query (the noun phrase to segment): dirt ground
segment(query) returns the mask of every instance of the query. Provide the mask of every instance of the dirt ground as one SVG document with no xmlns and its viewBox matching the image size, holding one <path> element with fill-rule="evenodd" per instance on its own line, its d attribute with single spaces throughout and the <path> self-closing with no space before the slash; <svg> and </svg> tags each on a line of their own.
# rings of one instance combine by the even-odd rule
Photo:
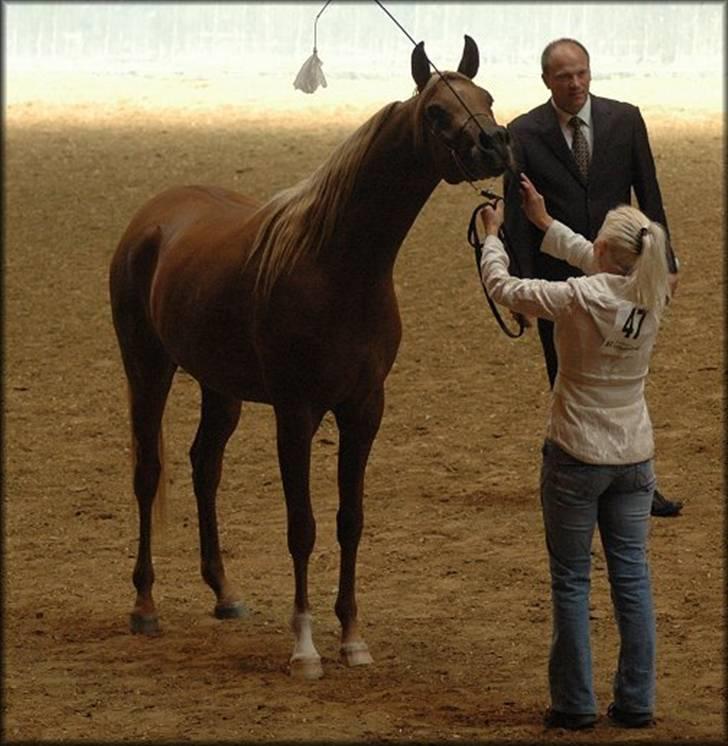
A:
<svg viewBox="0 0 728 746">
<path fill-rule="evenodd" d="M 548 702 L 546 671 L 550 626 L 549 582 L 537 491 L 540 448 L 548 403 L 548 388 L 536 332 L 514 342 L 500 333 L 484 301 L 464 232 L 476 199 L 469 186 L 439 186 L 405 241 L 395 270 L 405 337 L 387 385 L 386 412 L 367 472 L 366 523 L 359 559 L 359 607 L 374 666 L 348 670 L 338 660 L 338 624 L 333 612 L 338 565 L 335 525 L 336 430 L 327 417 L 313 443 L 313 491 L 319 535 L 311 564 L 311 598 L 325 677 L 313 683 L 287 676 L 293 586 L 270 408 L 249 404 L 228 449 L 220 496 L 221 532 L 228 572 L 240 585 L 252 615 L 225 623 L 212 618 L 213 595 L 199 577 L 196 515 L 187 458 L 196 426 L 199 397 L 195 381 L 178 374 L 166 414 L 167 454 L 172 483 L 166 543 L 155 548 L 156 594 L 164 633 L 155 639 L 132 636 L 128 628 L 137 533 L 136 508 L 131 491 L 125 385 L 110 318 L 106 275 L 112 251 L 134 210 L 151 195 L 174 183 L 215 183 L 263 198 L 307 175 L 352 129 L 387 101 L 411 94 L 407 80 L 393 95 L 370 88 L 353 105 L 331 97 L 267 98 L 230 80 L 18 76 L 9 78 L 5 109 L 4 394 L 4 617 L 3 736 L 5 741 L 216 741 L 725 742 L 723 413 L 724 251 L 723 122 L 719 107 L 694 101 L 699 80 L 681 99 L 668 79 L 660 96 L 656 81 L 595 81 L 593 91 L 643 104 L 674 240 L 683 265 L 679 294 L 668 313 L 653 360 L 647 395 L 655 425 L 659 482 L 666 495 L 686 501 L 682 517 L 652 520 L 651 558 L 658 631 L 657 724 L 647 732 L 619 731 L 604 718 L 586 737 L 543 729 L 541 715 Z M 595 684 L 602 713 L 608 704 L 617 644 L 601 547 L 595 540 L 592 603 Z M 544 91 L 515 85 L 508 96 L 491 84 L 501 122 L 544 99 Z"/>
</svg>

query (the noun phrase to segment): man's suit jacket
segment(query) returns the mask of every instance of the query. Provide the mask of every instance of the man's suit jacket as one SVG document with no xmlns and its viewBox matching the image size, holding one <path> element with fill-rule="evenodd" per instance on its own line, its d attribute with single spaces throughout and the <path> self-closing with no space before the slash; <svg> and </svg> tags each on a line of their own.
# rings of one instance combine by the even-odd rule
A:
<svg viewBox="0 0 728 746">
<path fill-rule="evenodd" d="M 593 147 L 587 182 L 581 176 L 572 153 L 565 140 L 553 105 L 548 102 L 518 117 L 508 126 L 518 170 L 525 173 L 544 197 L 547 209 L 551 216 L 593 241 L 608 211 L 620 204 L 630 204 L 632 188 L 641 210 L 652 220 L 667 226 L 653 158 L 644 121 L 638 108 L 630 104 L 591 95 Z M 530 223 L 521 209 L 518 180 L 508 176 L 505 180 L 506 217 L 505 230 L 518 265 L 510 270 L 525 277 L 538 277 L 555 280 L 581 274 L 578 270 L 539 251 L 543 233 Z"/>
</svg>

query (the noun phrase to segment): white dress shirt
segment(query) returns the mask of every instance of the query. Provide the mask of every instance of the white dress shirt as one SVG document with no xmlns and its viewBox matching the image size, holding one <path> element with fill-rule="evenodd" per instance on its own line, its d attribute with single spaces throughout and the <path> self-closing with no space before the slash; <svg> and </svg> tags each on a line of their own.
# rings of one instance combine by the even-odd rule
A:
<svg viewBox="0 0 728 746">
<path fill-rule="evenodd" d="M 587 96 L 587 99 L 584 105 L 576 115 L 582 122 L 581 130 L 588 144 L 590 157 L 593 152 L 593 131 L 591 109 L 591 96 Z M 573 128 L 568 124 L 573 115 L 559 108 L 555 103 L 552 98 L 551 103 L 555 110 L 558 118 L 561 130 L 570 149 L 572 149 L 573 135 Z"/>
<path fill-rule="evenodd" d="M 644 461 L 654 456 L 653 431 L 644 395 L 644 385 L 660 319 L 652 312 L 634 305 L 631 277 L 597 271 L 592 243 L 555 220 L 544 235 L 541 250 L 582 270 L 586 275 L 559 282 L 537 279 L 522 279 L 511 276 L 508 271 L 508 257 L 500 240 L 494 236 L 486 236 L 481 261 L 482 279 L 493 301 L 517 312 L 554 321 L 554 342 L 558 358 L 558 373 L 554 384 L 546 436 L 578 460 L 594 464 L 626 464 Z"/>
</svg>

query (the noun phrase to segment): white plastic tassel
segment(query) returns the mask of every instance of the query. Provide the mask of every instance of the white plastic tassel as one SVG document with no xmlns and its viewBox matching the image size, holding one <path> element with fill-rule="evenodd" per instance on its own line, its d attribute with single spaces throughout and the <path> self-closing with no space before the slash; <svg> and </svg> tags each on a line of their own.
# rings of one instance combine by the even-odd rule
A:
<svg viewBox="0 0 728 746">
<path fill-rule="evenodd" d="M 322 62 L 319 58 L 315 46 L 313 53 L 303 64 L 294 81 L 294 88 L 302 91 L 306 93 L 312 93 L 320 86 L 327 87 L 327 83 L 322 68 Z"/>
<path fill-rule="evenodd" d="M 322 63 L 317 54 L 317 24 L 320 17 L 329 5 L 332 0 L 327 0 L 317 15 L 314 22 L 314 30 L 313 53 L 304 63 L 298 73 L 294 82 L 294 88 L 302 91 L 306 93 L 312 93 L 320 86 L 327 87 L 326 79 L 322 70 Z"/>
</svg>

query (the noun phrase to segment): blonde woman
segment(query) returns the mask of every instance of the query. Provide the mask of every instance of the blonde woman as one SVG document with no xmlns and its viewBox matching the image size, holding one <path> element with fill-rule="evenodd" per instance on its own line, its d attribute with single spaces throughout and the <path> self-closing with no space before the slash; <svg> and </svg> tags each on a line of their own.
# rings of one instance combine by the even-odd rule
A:
<svg viewBox="0 0 728 746">
<path fill-rule="evenodd" d="M 540 250 L 582 270 L 585 275 L 561 281 L 515 278 L 508 273 L 508 258 L 497 233 L 503 221 L 503 202 L 480 213 L 486 234 L 481 263 L 482 280 L 494 301 L 516 312 L 553 321 L 558 364 L 544 446 L 541 479 L 541 500 L 550 566 L 553 609 L 553 629 L 548 672 L 552 707 L 546 713 L 546 725 L 577 730 L 593 726 L 598 716 L 593 688 L 589 620 L 590 552 L 594 529 L 598 524 L 606 558 L 621 645 L 608 717 L 624 727 L 644 727 L 653 722 L 655 683 L 655 626 L 647 554 L 650 509 L 655 483 L 653 466 L 654 440 L 643 389 L 663 310 L 671 294 L 675 276 L 668 273 L 665 230 L 635 208 L 624 205 L 609 212 L 593 244 L 553 218 L 547 213 L 543 199 L 526 176 L 521 175 L 521 196 L 525 215 L 545 233 Z"/>
</svg>

